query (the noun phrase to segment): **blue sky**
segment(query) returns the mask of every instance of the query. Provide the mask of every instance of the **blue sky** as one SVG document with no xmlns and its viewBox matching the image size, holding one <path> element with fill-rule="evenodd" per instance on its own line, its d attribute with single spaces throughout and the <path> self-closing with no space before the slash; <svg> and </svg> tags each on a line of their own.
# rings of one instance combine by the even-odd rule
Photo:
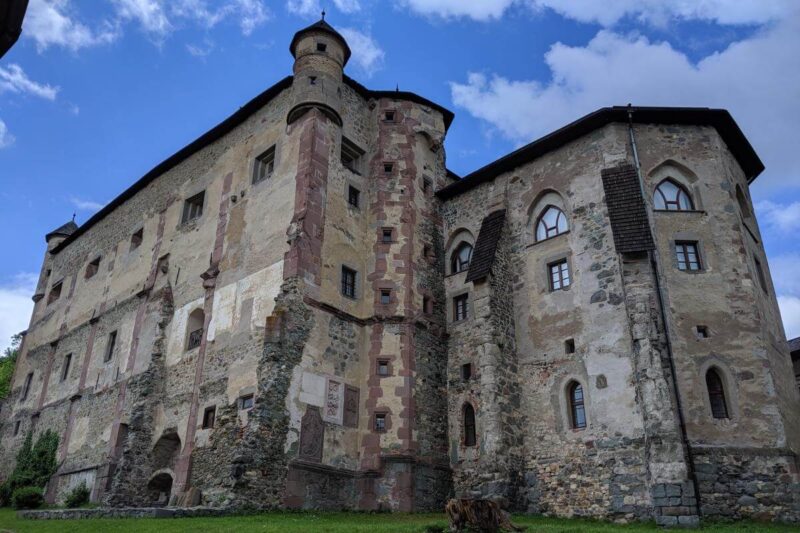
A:
<svg viewBox="0 0 800 533">
<path fill-rule="evenodd" d="M 792 0 L 708 0 L 693 2 L 667 0 L 327 0 L 328 21 L 342 31 L 355 52 L 346 72 L 370 88 L 413 90 L 457 113 L 445 145 L 451 170 L 466 173 L 597 108 L 609 105 L 678 105 L 728 108 L 768 167 L 752 189 L 788 336 L 800 336 L 800 278 L 793 271 L 800 258 L 800 167 L 796 129 L 800 121 L 800 2 Z M 30 0 L 22 38 L 0 62 L 0 224 L 5 261 L 0 262 L 0 349 L 12 333 L 27 327 L 33 284 L 44 253 L 44 234 L 75 216 L 80 224 L 151 168 L 229 115 L 246 101 L 291 72 L 290 39 L 296 30 L 318 19 L 322 6 L 318 0 Z"/>
</svg>

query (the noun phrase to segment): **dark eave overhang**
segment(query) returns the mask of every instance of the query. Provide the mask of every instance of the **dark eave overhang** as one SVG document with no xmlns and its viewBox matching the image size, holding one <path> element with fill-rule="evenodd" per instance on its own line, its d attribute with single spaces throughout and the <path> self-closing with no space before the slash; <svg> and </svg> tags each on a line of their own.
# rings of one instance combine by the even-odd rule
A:
<svg viewBox="0 0 800 533">
<path fill-rule="evenodd" d="M 743 170 L 750 183 L 764 170 L 764 165 L 728 111 L 723 109 L 672 107 L 640 107 L 614 106 L 599 109 L 469 174 L 459 181 L 437 191 L 437 196 L 442 199 L 452 198 L 482 183 L 489 181 L 502 174 L 513 170 L 539 157 L 610 123 L 627 123 L 629 108 L 632 112 L 633 123 L 644 124 L 684 125 L 710 126 L 716 129 Z"/>
<path fill-rule="evenodd" d="M 4 56 L 17 41 L 22 31 L 22 25 L 28 4 L 28 0 L 4 0 L 0 5 L 0 59 Z"/>
<path fill-rule="evenodd" d="M 192 142 L 156 166 L 131 186 L 96 213 L 51 251 L 52 255 L 58 253 L 126 201 L 143 189 L 158 177 L 176 166 L 198 151 L 218 140 L 239 125 L 284 90 L 291 87 L 293 76 L 287 76 L 252 99 L 234 113 Z M 432 108 L 443 114 L 446 129 L 451 125 L 454 116 L 451 111 L 414 93 L 402 91 L 373 91 L 366 88 L 351 78 L 345 76 L 344 81 L 365 99 L 376 98 L 391 98 L 412 101 Z"/>
</svg>

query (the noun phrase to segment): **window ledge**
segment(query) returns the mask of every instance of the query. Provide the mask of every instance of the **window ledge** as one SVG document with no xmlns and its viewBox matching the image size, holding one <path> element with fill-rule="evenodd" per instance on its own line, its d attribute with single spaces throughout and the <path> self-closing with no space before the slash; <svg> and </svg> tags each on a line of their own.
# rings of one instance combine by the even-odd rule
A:
<svg viewBox="0 0 800 533">
<path fill-rule="evenodd" d="M 571 230 L 568 230 L 564 232 L 552 237 L 550 237 L 540 241 L 536 241 L 532 243 L 527 244 L 525 247 L 526 249 L 534 246 L 553 241 L 563 236 L 569 235 Z"/>
<path fill-rule="evenodd" d="M 672 214 L 701 214 L 705 215 L 707 211 L 703 210 L 675 210 L 657 209 L 653 209 L 653 212 L 657 213 Z"/>
</svg>

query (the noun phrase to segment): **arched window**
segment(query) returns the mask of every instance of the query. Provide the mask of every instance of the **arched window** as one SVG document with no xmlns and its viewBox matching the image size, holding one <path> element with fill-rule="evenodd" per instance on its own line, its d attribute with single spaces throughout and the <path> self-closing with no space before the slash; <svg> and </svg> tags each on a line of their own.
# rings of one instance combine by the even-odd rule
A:
<svg viewBox="0 0 800 533">
<path fill-rule="evenodd" d="M 729 418 L 723 382 L 719 373 L 716 369 L 712 368 L 706 372 L 706 382 L 713 419 L 725 419 Z"/>
<path fill-rule="evenodd" d="M 551 205 L 546 208 L 538 219 L 536 233 L 536 241 L 542 241 L 551 238 L 568 231 L 568 224 L 566 216 L 560 208 Z"/>
<path fill-rule="evenodd" d="M 464 271 L 468 269 L 473 248 L 468 242 L 463 242 L 458 245 L 451 258 L 451 272 L 455 274 Z"/>
<path fill-rule="evenodd" d="M 655 209 L 661 210 L 684 211 L 689 211 L 694 209 L 691 198 L 687 191 L 680 185 L 671 179 L 666 178 L 657 186 L 654 198 Z"/>
<path fill-rule="evenodd" d="M 583 389 L 581 384 L 577 382 L 572 382 L 568 388 L 568 396 L 570 411 L 570 421 L 573 429 L 584 429 L 586 426 L 586 420 Z"/>
<path fill-rule="evenodd" d="M 476 446 L 476 437 L 475 414 L 474 409 L 470 403 L 465 403 L 463 410 L 464 446 Z"/>
<path fill-rule="evenodd" d="M 204 314 L 203 310 L 198 308 L 191 312 L 188 318 L 187 324 L 186 351 L 191 350 L 200 346 L 202 340 L 204 327 Z"/>
</svg>

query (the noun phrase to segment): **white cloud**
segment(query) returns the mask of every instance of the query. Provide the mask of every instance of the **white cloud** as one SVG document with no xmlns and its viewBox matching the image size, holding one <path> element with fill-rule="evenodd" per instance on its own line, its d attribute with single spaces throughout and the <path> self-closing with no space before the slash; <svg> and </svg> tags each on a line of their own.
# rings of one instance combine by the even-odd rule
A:
<svg viewBox="0 0 800 533">
<path fill-rule="evenodd" d="M 352 61 L 369 76 L 370 76 L 383 65 L 385 54 L 379 45 L 371 36 L 351 28 L 341 28 L 339 31 L 345 39 L 350 47 L 352 52 Z"/>
<path fill-rule="evenodd" d="M 486 21 L 500 18 L 509 7 L 516 2 L 512 0 L 397 0 L 398 5 L 409 8 L 417 13 L 427 16 L 437 16 L 443 18 L 456 18 L 465 17 L 481 21 Z"/>
<path fill-rule="evenodd" d="M 0 66 L 0 93 L 7 91 L 26 94 L 31 94 L 51 101 L 55 99 L 60 88 L 44 84 L 40 84 L 31 80 L 24 72 L 20 66 L 16 64 L 9 64 L 7 68 Z"/>
<path fill-rule="evenodd" d="M 781 311 L 785 332 L 787 339 L 791 339 L 800 336 L 800 297 L 792 296 L 783 296 L 779 295 L 777 299 Z"/>
<path fill-rule="evenodd" d="M 238 13 L 240 27 L 243 34 L 247 36 L 253 32 L 255 28 L 267 21 L 270 17 L 270 13 L 266 6 L 259 0 L 236 0 L 233 5 L 238 9 L 234 10 Z"/>
<path fill-rule="evenodd" d="M 14 143 L 15 137 L 9 132 L 5 123 L 1 118 L 0 120 L 0 149 L 7 147 Z"/>
<path fill-rule="evenodd" d="M 319 17 L 323 9 L 322 5 L 319 0 L 287 0 L 286 5 L 287 10 L 291 13 L 305 17 Z M 359 0 L 333 0 L 334 6 L 340 11 L 344 13 L 353 13 L 359 11 L 361 7 Z"/>
<path fill-rule="evenodd" d="M 358 0 L 334 0 L 334 4 L 338 10 L 344 13 L 353 13 L 359 11 L 361 7 Z"/>
<path fill-rule="evenodd" d="M 214 43 L 209 40 L 205 40 L 203 45 L 199 45 L 187 44 L 186 47 L 189 54 L 196 57 L 203 58 L 209 55 L 213 51 L 214 47 Z"/>
<path fill-rule="evenodd" d="M 97 211 L 102 208 L 105 204 L 90 200 L 86 200 L 75 197 L 70 197 L 70 201 L 76 208 L 80 210 L 91 211 Z"/>
<path fill-rule="evenodd" d="M 24 330 L 28 327 L 33 307 L 32 297 L 36 287 L 38 276 L 32 273 L 21 273 L 4 282 L 0 283 L 0 352 L 4 351 L 10 344 L 11 336 Z"/>
<path fill-rule="evenodd" d="M 137 21 L 144 31 L 150 34 L 157 40 L 163 39 L 172 29 L 172 25 L 166 14 L 161 1 L 157 0 L 113 0 L 116 7 L 118 16 L 125 20 Z"/>
<path fill-rule="evenodd" d="M 749 38 L 732 44 L 722 52 L 711 54 L 694 65 L 686 55 L 664 42 L 652 42 L 641 35 L 622 35 L 606 30 L 601 31 L 584 47 L 555 43 L 545 55 L 545 61 L 552 73 L 551 79 L 545 83 L 535 80 L 513 80 L 497 75 L 469 74 L 466 83 L 451 83 L 451 92 L 454 103 L 490 124 L 505 137 L 519 143 L 530 141 L 600 107 L 632 103 L 636 105 L 700 106 L 728 108 L 770 170 L 760 180 L 762 187 L 780 178 L 784 184 L 800 186 L 800 161 L 795 157 L 796 117 L 800 116 L 800 59 L 796 52 L 800 47 L 800 16 L 796 15 Z"/>
<path fill-rule="evenodd" d="M 35 40 L 38 50 L 42 51 L 50 46 L 61 46 L 75 51 L 81 48 L 102 44 L 106 44 L 115 40 L 120 34 L 109 24 L 104 24 L 100 30 L 92 30 L 72 16 L 70 0 L 30 0 L 24 21 L 22 36 Z"/>
<path fill-rule="evenodd" d="M 755 207 L 758 219 L 767 229 L 779 232 L 783 234 L 783 238 L 795 236 L 800 229 L 800 202 L 795 202 L 787 204 L 781 204 L 766 200 L 755 203 Z"/>
<path fill-rule="evenodd" d="M 270 12 L 262 0 L 231 0 L 222 4 L 217 3 L 215 10 L 209 7 L 207 0 L 180 0 L 170 4 L 170 14 L 175 17 L 193 20 L 197 21 L 208 29 L 212 27 L 229 17 L 237 18 L 243 35 L 250 35 L 255 28 L 270 19 Z"/>
</svg>

